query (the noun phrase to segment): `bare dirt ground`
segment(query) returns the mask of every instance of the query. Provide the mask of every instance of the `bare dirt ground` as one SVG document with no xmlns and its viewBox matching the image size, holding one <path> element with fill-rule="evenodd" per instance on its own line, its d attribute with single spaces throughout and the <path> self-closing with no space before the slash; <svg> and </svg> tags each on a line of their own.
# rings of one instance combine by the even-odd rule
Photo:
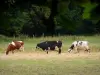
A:
<svg viewBox="0 0 100 75">
<path fill-rule="evenodd" d="M 42 59 L 49 59 L 47 58 L 51 59 L 49 58 L 58 59 L 62 59 L 60 60 L 64 59 L 68 59 L 66 60 L 70 59 L 68 60 L 75 58 L 80 58 L 85 59 L 83 58 L 92 59 L 100 59 L 100 52 L 96 52 L 86 53 L 83 52 L 79 53 L 63 53 L 59 54 L 56 52 L 49 52 L 49 54 L 47 54 L 44 52 L 15 52 L 14 54 L 10 53 L 8 54 L 10 55 L 6 55 L 5 53 L 0 54 L 0 59 L 3 60 L 12 59 L 10 60 L 24 59 L 29 59 L 33 60 Z"/>
</svg>

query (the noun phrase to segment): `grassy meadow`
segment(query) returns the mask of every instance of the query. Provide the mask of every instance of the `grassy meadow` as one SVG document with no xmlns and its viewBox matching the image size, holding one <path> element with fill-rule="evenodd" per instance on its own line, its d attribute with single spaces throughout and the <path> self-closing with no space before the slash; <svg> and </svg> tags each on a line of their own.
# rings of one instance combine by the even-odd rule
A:
<svg viewBox="0 0 100 75">
<path fill-rule="evenodd" d="M 21 36 L 16 38 L 14 37 L 8 38 L 10 37 L 0 36 L 0 75 L 100 75 L 100 36 L 96 35 L 94 36 L 68 36 L 50 37 L 43 37 L 35 38 L 37 37 L 30 38 L 26 36 Z M 36 44 L 43 41 L 47 41 L 45 40 L 62 40 L 63 44 L 62 50 L 62 54 L 58 54 L 58 52 L 56 51 L 49 51 L 49 54 L 45 54 L 47 53 L 41 50 L 42 49 L 36 50 L 35 48 Z M 89 41 L 89 45 L 91 50 L 91 53 L 79 52 L 81 53 L 76 53 L 73 51 L 72 53 L 68 53 L 67 50 L 73 41 L 75 41 L 76 40 L 84 40 Z M 13 41 L 11 40 L 23 40 L 25 43 L 25 51 L 23 52 L 17 51 L 16 50 L 14 54 L 10 53 L 8 54 L 10 55 L 5 55 L 5 51 L 9 42 Z"/>
</svg>

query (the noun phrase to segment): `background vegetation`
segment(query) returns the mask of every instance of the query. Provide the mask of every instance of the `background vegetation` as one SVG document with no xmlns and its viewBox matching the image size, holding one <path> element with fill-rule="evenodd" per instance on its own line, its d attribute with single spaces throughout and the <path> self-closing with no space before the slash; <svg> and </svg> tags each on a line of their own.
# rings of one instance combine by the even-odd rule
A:
<svg viewBox="0 0 100 75">
<path fill-rule="evenodd" d="M 2 34 L 8 36 L 18 36 L 22 34 L 24 35 L 33 36 L 38 36 L 45 35 L 43 36 L 50 35 L 70 35 L 82 35 L 82 34 L 86 35 L 99 34 L 100 32 L 100 12 L 99 10 L 100 4 L 99 0 L 1 0 L 0 5 L 1 5 L 0 10 L 0 34 Z"/>
</svg>

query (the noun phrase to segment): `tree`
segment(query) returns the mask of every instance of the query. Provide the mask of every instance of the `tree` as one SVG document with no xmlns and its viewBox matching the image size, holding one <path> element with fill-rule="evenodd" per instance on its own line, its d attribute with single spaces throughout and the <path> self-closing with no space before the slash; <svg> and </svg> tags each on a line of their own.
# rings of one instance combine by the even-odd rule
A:
<svg viewBox="0 0 100 75">
<path fill-rule="evenodd" d="M 43 33 L 47 35 L 52 35 L 52 36 L 56 33 L 57 29 L 60 33 L 60 30 L 66 34 L 70 33 L 71 34 L 75 34 L 76 30 L 79 28 L 84 27 L 88 27 L 86 23 L 86 21 L 91 22 L 89 23 L 93 30 L 98 31 L 100 18 L 99 10 L 100 4 L 99 0 L 1 0 L 0 5 L 1 3 L 0 21 L 1 19 L 0 26 L 0 33 L 3 34 L 11 36 L 19 35 L 20 33 L 24 33 L 32 36 L 33 34 L 42 35 Z M 79 31 L 78 29 L 77 33 Z M 90 30 L 91 32 L 91 29 Z"/>
</svg>

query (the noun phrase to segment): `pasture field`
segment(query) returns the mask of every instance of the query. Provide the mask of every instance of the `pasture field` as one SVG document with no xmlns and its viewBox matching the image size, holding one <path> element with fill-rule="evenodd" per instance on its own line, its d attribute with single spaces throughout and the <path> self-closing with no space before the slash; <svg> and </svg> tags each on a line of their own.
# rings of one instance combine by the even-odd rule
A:
<svg viewBox="0 0 100 75">
<path fill-rule="evenodd" d="M 11 38 L 3 37 L 5 36 L 0 36 L 0 75 L 100 75 L 100 36 L 68 36 L 50 37 L 42 37 L 38 38 L 32 37 L 34 38 L 24 37 L 20 37 L 14 38 L 16 37 Z M 62 40 L 63 44 L 62 50 L 62 54 L 58 54 L 58 52 L 56 51 L 49 51 L 49 54 L 48 54 L 40 49 L 39 50 L 35 50 L 35 48 L 36 44 L 40 42 L 41 42 L 46 40 Z M 90 45 L 91 53 L 87 53 L 82 51 L 79 53 L 74 52 L 70 53 L 67 52 L 68 47 L 70 46 L 73 41 L 75 41 L 76 40 L 84 40 L 89 41 Z M 23 52 L 17 51 L 16 50 L 14 54 L 10 53 L 8 54 L 10 55 L 5 55 L 5 50 L 9 42 L 13 41 L 11 40 L 23 40 L 25 43 L 25 51 Z"/>
</svg>

